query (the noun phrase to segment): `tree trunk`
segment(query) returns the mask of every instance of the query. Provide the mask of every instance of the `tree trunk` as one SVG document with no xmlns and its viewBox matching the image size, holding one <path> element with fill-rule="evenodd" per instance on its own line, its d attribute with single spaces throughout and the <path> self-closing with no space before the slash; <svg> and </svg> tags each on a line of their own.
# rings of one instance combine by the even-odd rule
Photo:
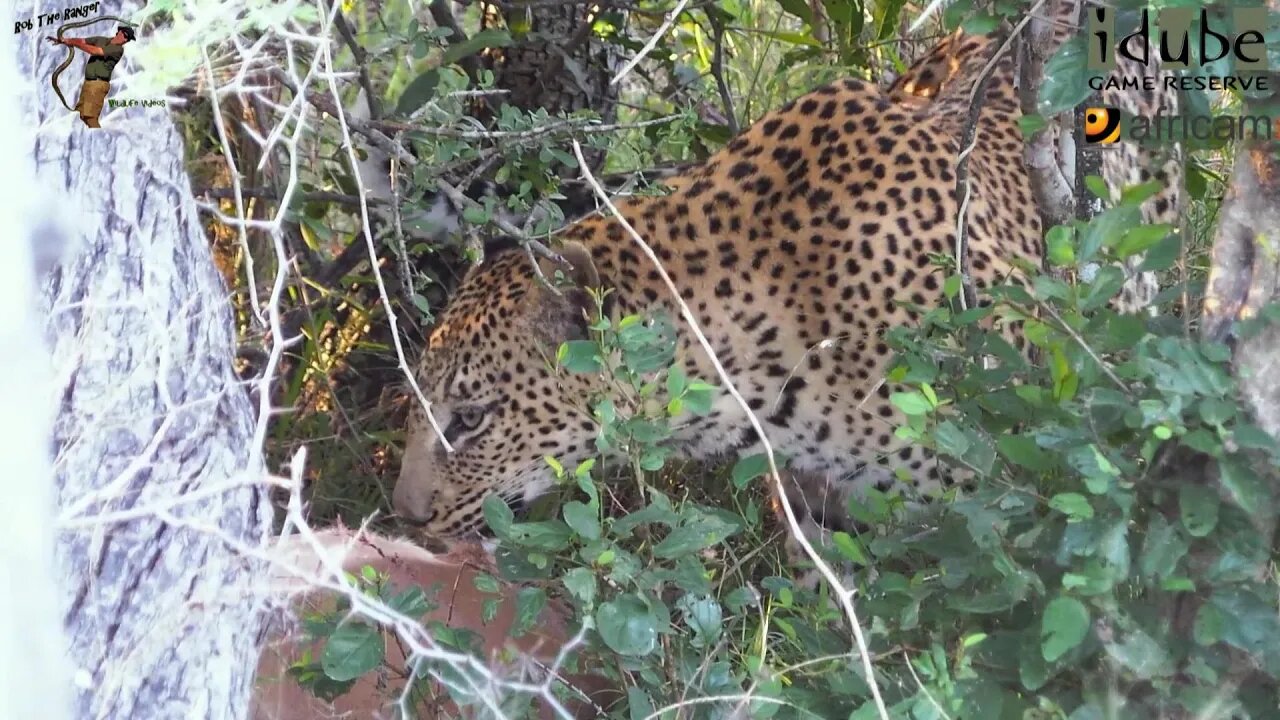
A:
<svg viewBox="0 0 1280 720">
<path fill-rule="evenodd" d="M 0 451 L 6 474 L 5 500 L 0 505 L 0 637 L 8 639 L 0 647 L 0 717 L 70 720 L 71 668 L 66 660 L 54 567 L 54 493 L 52 468 L 46 451 L 52 414 L 50 404 L 51 376 L 47 348 L 42 341 L 36 305 L 38 276 L 44 259 L 41 251 L 59 245 L 58 234 L 50 231 L 50 205 L 42 205 L 33 189 L 35 174 L 17 110 L 22 84 L 11 59 L 16 51 L 10 34 L 0 36 L 0 164 L 8 170 L 7 200 L 13 203 L 6 240 L 0 244 L 0 349 Z"/>
<path fill-rule="evenodd" d="M 1267 304 L 1280 301 L 1280 207 L 1280 140 L 1254 140 L 1239 148 L 1229 190 L 1220 209 L 1220 219 L 1212 254 L 1212 266 L 1206 291 L 1202 330 L 1208 338 L 1223 339 L 1233 333 L 1232 322 L 1255 319 Z M 1273 319 L 1255 334 L 1247 334 L 1236 344 L 1234 360 L 1241 393 L 1259 426 L 1273 437 L 1280 439 L 1280 324 Z"/>
<path fill-rule="evenodd" d="M 54 97 L 47 80 L 66 52 L 42 41 L 56 26 L 20 33 L 16 57 L 21 76 L 36 79 L 20 110 L 24 126 L 41 128 L 30 148 L 40 174 L 40 193 L 57 201 L 67 224 L 68 247 L 42 281 L 40 307 L 54 364 L 56 414 L 50 438 L 39 445 L 52 450 L 58 507 L 56 569 L 75 685 L 74 718 L 245 718 L 258 646 L 260 602 L 249 582 L 265 574 L 258 563 L 234 551 L 233 545 L 257 547 L 269 533 L 271 512 L 263 490 L 261 457 L 253 450 L 253 407 L 232 369 L 234 336 L 225 287 L 212 262 L 183 167 L 182 142 L 164 108 L 105 109 L 101 129 L 88 129 Z M 69 103 L 77 96 L 85 58 L 79 56 L 61 78 Z M 105 22 L 67 32 L 72 36 L 110 35 L 116 23 Z M 22 0 L 14 13 L 17 18 L 36 17 L 37 6 Z M 113 91 L 131 68 L 127 59 L 116 68 Z M 127 18 L 133 6 L 111 12 Z"/>
<path fill-rule="evenodd" d="M 1238 146 L 1231 182 L 1219 212 L 1219 224 L 1214 241 L 1211 266 L 1203 302 L 1202 335 L 1220 341 L 1237 333 L 1233 323 L 1256 318 L 1267 305 L 1280 301 L 1280 183 L 1280 127 L 1275 127 L 1280 111 L 1280 72 L 1273 68 L 1269 72 L 1257 73 L 1261 88 L 1270 88 L 1269 94 L 1246 97 L 1244 115 L 1272 118 L 1271 136 L 1250 138 Z M 1280 323 L 1274 318 L 1258 332 L 1239 337 L 1233 357 L 1242 396 L 1260 427 L 1280 441 L 1280 365 Z M 1280 13 L 1280 0 L 1272 0 L 1268 3 L 1271 14 Z"/>
</svg>

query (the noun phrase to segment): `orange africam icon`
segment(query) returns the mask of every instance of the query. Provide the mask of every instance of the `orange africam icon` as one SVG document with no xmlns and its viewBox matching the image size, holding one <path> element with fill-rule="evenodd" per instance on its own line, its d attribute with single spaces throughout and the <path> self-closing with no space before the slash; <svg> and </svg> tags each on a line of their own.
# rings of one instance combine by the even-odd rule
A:
<svg viewBox="0 0 1280 720">
<path fill-rule="evenodd" d="M 1085 109 L 1084 118 L 1084 136 L 1087 143 L 1108 144 L 1116 142 L 1120 135 L 1120 114 L 1115 108 L 1094 107 Z"/>
</svg>

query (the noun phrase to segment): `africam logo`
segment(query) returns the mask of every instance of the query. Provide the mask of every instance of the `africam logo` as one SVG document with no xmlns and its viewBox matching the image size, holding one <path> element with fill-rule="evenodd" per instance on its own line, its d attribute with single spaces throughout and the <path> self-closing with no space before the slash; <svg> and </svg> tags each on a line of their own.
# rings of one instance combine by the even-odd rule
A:
<svg viewBox="0 0 1280 720">
<path fill-rule="evenodd" d="M 1280 138 L 1280 124 L 1263 115 L 1217 115 L 1169 115 L 1157 114 L 1151 117 L 1139 116 L 1124 118 L 1118 108 L 1104 107 L 1089 107 L 1084 112 L 1083 134 L 1087 147 L 1097 150 L 1108 149 L 1123 136 L 1132 141 L 1144 144 L 1194 141 L 1238 141 L 1250 138 Z"/>
</svg>

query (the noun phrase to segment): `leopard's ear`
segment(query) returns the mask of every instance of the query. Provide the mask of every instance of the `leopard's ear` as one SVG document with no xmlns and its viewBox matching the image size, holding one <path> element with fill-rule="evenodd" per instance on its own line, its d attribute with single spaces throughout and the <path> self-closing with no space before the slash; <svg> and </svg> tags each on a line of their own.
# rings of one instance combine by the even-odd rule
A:
<svg viewBox="0 0 1280 720">
<path fill-rule="evenodd" d="M 600 289 L 601 281 L 590 251 L 581 243 L 568 241 L 551 249 L 561 260 L 538 256 L 537 261 L 543 274 L 552 287 L 543 289 L 541 306 L 546 311 L 535 331 L 550 333 L 551 339 L 558 343 L 567 339 L 585 339 L 588 335 L 588 328 L 598 311 L 595 299 L 589 289 Z"/>
<path fill-rule="evenodd" d="M 574 241 L 567 241 L 551 249 L 565 261 L 560 262 L 540 256 L 537 261 L 548 280 L 554 284 L 557 271 L 580 289 L 599 288 L 601 284 L 599 274 L 590 251 L 581 243 Z"/>
</svg>

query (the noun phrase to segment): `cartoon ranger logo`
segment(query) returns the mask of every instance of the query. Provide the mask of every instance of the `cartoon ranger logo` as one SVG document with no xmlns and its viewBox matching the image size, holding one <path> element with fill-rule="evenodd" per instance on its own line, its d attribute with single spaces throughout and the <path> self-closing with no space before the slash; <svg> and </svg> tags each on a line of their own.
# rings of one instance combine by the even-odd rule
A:
<svg viewBox="0 0 1280 720">
<path fill-rule="evenodd" d="M 110 79 L 116 66 L 124 56 L 124 46 L 136 38 L 134 28 L 117 17 L 98 17 L 90 20 L 65 24 L 58 29 L 56 37 L 46 37 L 52 44 L 68 46 L 67 57 L 51 76 L 51 84 L 62 104 L 69 110 L 77 111 L 82 121 L 90 128 L 100 128 L 99 118 L 110 88 Z M 85 74 L 77 103 L 74 108 L 68 104 L 58 84 L 58 76 L 68 68 L 74 59 L 74 49 L 80 49 L 90 56 L 85 65 Z M 113 37 L 98 36 L 82 38 L 63 37 L 64 30 L 83 26 L 104 20 L 114 20 L 121 23 Z"/>
</svg>

